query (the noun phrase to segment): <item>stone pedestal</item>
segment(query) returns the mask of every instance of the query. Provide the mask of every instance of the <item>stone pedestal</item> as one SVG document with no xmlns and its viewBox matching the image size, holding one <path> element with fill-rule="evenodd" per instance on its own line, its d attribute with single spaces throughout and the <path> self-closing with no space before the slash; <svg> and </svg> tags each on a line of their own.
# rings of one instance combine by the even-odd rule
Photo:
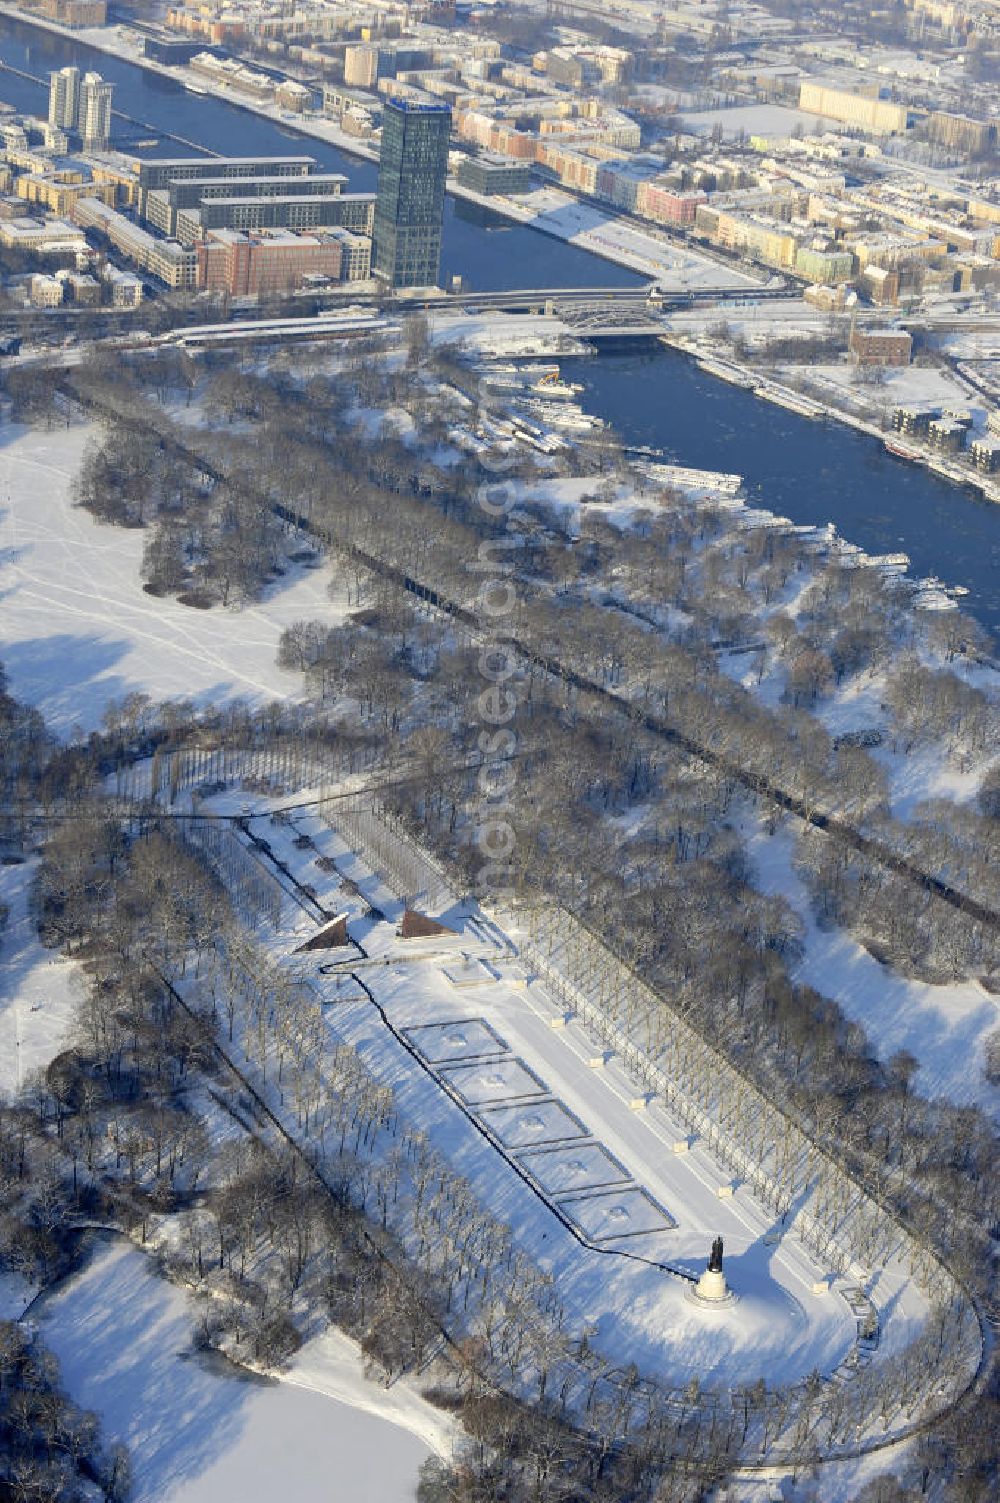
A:
<svg viewBox="0 0 1000 1503">
<path fill-rule="evenodd" d="M 707 1268 L 700 1277 L 696 1285 L 689 1285 L 685 1295 L 690 1303 L 704 1310 L 721 1310 L 734 1304 L 738 1297 L 728 1285 L 723 1271 Z"/>
<path fill-rule="evenodd" d="M 730 1294 L 724 1273 L 720 1270 L 706 1269 L 699 1279 L 695 1292 L 698 1298 L 707 1302 L 720 1302 L 729 1298 Z"/>
</svg>

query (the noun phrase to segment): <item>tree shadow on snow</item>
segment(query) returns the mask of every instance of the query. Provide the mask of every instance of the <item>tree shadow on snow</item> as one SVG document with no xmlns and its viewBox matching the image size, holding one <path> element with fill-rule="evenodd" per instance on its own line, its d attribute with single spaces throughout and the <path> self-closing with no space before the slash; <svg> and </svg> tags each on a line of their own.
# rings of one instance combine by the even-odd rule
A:
<svg viewBox="0 0 1000 1503">
<path fill-rule="evenodd" d="M 237 1443 L 249 1420 L 243 1411 L 258 1386 L 240 1381 L 225 1364 L 194 1362 L 197 1306 L 157 1274 L 148 1258 L 121 1240 L 99 1248 L 90 1263 L 46 1309 L 45 1338 L 59 1357 L 64 1385 L 78 1402 L 99 1412 L 106 1442 L 121 1439 L 131 1452 L 135 1480 L 132 1503 L 158 1503 L 185 1482 L 195 1479 Z"/>
<path fill-rule="evenodd" d="M 135 686 L 109 672 L 130 650 L 130 644 L 124 639 L 109 641 L 93 636 L 60 633 L 0 644 L 0 657 L 7 672 L 11 692 L 17 697 L 40 708 L 52 730 L 65 731 L 77 723 L 98 724 L 108 699 L 122 696 Z"/>
</svg>

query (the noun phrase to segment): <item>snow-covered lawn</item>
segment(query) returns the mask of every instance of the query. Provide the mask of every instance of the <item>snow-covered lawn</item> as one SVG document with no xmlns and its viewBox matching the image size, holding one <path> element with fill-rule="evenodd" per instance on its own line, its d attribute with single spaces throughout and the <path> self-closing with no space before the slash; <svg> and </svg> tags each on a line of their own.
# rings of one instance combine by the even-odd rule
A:
<svg viewBox="0 0 1000 1503">
<path fill-rule="evenodd" d="M 219 1358 L 202 1356 L 194 1349 L 195 1315 L 189 1296 L 156 1275 L 149 1258 L 120 1240 L 99 1248 L 87 1266 L 43 1305 L 42 1337 L 59 1358 L 64 1384 L 77 1403 L 99 1413 L 106 1440 L 122 1439 L 131 1452 L 134 1470 L 133 1503 L 271 1503 L 278 1497 L 300 1503 L 326 1503 L 333 1497 L 357 1503 L 406 1503 L 415 1496 L 418 1467 L 432 1449 L 448 1451 L 448 1422 L 403 1382 L 388 1393 L 365 1380 L 352 1343 L 336 1335 L 322 1336 L 304 1346 L 286 1380 L 248 1378 Z"/>
<path fill-rule="evenodd" d="M 841 930 L 821 930 L 813 920 L 808 894 L 793 865 L 794 838 L 786 828 L 770 837 L 761 830 L 749 841 L 757 882 L 764 892 L 784 896 L 800 916 L 805 927 L 803 957 L 795 968 L 796 979 L 837 1000 L 848 1016 L 862 1024 L 881 1060 L 900 1050 L 908 1050 L 921 1062 L 913 1087 L 927 1097 L 944 1096 L 959 1104 L 975 1104 L 1000 1117 L 1000 1089 L 990 1086 L 982 1074 L 984 1037 L 1000 1024 L 1000 999 L 991 998 L 977 982 L 932 985 L 902 976 L 877 962 L 864 948 Z"/>
<path fill-rule="evenodd" d="M 15 866 L 0 866 L 0 901 L 10 908 L 9 924 L 0 936 L 0 1094 L 12 1096 L 34 1071 L 44 1068 L 68 1039 L 85 984 L 83 974 L 75 962 L 62 958 L 58 952 L 47 950 L 39 943 L 27 906 L 30 887 L 37 862 L 28 862 Z"/>
<path fill-rule="evenodd" d="M 701 134 L 707 134 L 717 125 L 721 126 L 723 137 L 732 138 L 742 133 L 777 138 L 791 136 L 798 126 L 805 133 L 811 134 L 819 127 L 823 129 L 829 128 L 827 121 L 821 117 L 785 106 L 772 104 L 723 107 L 711 110 L 683 113 L 681 118 L 686 129 Z"/>
<path fill-rule="evenodd" d="M 974 392 L 948 368 L 912 366 L 881 371 L 878 386 L 858 385 L 857 368 L 845 362 L 787 367 L 788 372 L 804 376 L 811 385 L 816 385 L 831 395 L 845 394 L 849 397 L 860 397 L 875 407 L 891 412 L 895 407 L 906 405 L 961 408 L 970 410 L 977 430 L 984 428 L 986 413 L 983 396 Z"/>
<path fill-rule="evenodd" d="M 139 576 L 145 533 L 100 525 L 72 503 L 72 483 L 93 427 L 83 424 L 53 432 L 15 427 L 3 429 L 0 453 L 0 657 L 8 673 L 11 693 L 41 709 L 50 728 L 64 737 L 99 726 L 108 701 L 142 690 L 156 700 L 183 698 L 205 706 L 241 696 L 258 702 L 299 696 L 302 675 L 277 668 L 274 658 L 282 629 L 300 618 L 338 619 L 341 607 L 328 599 L 329 567 L 296 573 L 272 588 L 264 601 L 238 611 L 198 610 L 145 594 Z"/>
</svg>

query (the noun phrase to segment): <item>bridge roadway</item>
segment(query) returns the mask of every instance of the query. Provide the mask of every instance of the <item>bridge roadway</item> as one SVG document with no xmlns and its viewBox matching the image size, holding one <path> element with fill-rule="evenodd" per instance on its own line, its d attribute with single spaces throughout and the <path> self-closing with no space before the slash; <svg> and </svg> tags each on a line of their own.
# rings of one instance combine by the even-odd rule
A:
<svg viewBox="0 0 1000 1503">
<path fill-rule="evenodd" d="M 238 313 L 227 322 L 207 325 L 186 325 L 142 343 L 192 345 L 252 340 L 278 342 L 282 340 L 336 338 L 384 326 L 383 317 L 412 310 L 443 311 L 460 309 L 518 314 L 548 315 L 559 319 L 569 331 L 585 339 L 650 339 L 664 334 L 663 314 L 692 307 L 737 306 L 756 302 L 762 297 L 772 301 L 796 296 L 795 290 L 783 286 L 769 289 L 710 291 L 665 296 L 652 293 L 650 288 L 614 289 L 533 289 L 481 294 L 388 298 L 383 295 L 360 295 L 328 304 L 324 312 L 267 319 L 254 318 L 249 312 Z"/>
<path fill-rule="evenodd" d="M 414 306 L 431 310 L 461 307 L 471 311 L 476 309 L 512 312 L 541 312 L 547 303 L 564 309 L 568 305 L 623 305 L 646 304 L 663 310 L 720 304 L 753 304 L 802 296 L 798 286 L 754 287 L 660 291 L 656 282 L 635 287 L 532 288 L 485 292 L 468 292 L 422 297 L 360 296 L 353 300 L 360 304 L 372 301 L 399 311 Z"/>
</svg>

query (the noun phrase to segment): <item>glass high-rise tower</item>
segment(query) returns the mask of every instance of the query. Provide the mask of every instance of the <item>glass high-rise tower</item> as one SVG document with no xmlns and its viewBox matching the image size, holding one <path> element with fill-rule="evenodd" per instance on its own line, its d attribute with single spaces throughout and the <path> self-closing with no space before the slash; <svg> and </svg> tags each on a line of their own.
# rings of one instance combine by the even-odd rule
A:
<svg viewBox="0 0 1000 1503">
<path fill-rule="evenodd" d="M 445 189 L 452 112 L 447 104 L 415 102 L 399 98 L 387 98 L 384 108 L 378 190 L 374 214 L 373 271 L 395 288 L 436 286 L 439 276 Z"/>
</svg>

